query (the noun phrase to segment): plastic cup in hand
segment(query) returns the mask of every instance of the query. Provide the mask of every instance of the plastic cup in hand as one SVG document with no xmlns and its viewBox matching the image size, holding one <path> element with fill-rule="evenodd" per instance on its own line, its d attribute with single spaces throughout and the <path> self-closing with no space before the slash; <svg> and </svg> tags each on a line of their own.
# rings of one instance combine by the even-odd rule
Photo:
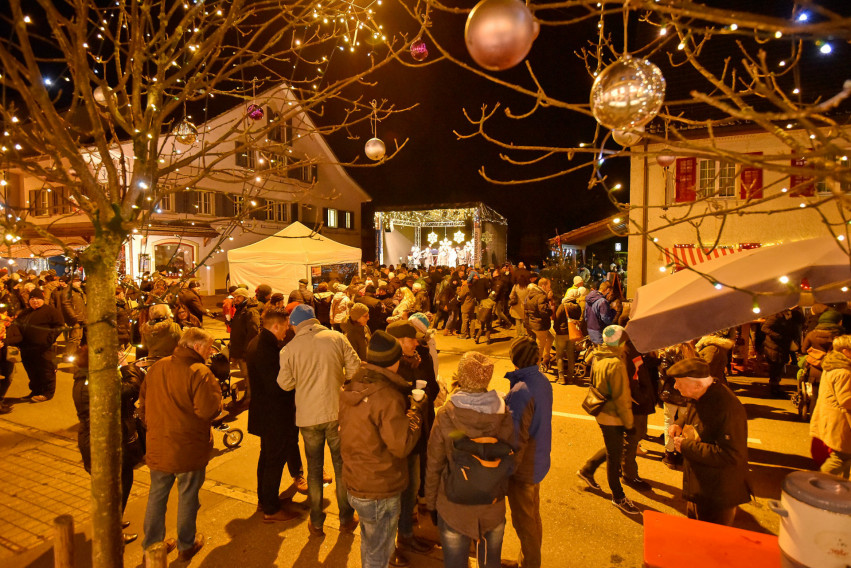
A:
<svg viewBox="0 0 851 568">
<path fill-rule="evenodd" d="M 415 388 L 418 389 L 423 390 L 426 388 L 427 382 L 424 380 L 416 380 L 416 384 Z"/>
<path fill-rule="evenodd" d="M 414 400 L 418 402 L 422 401 L 425 397 L 425 393 L 423 389 L 416 388 L 418 389 L 412 389 L 412 396 Z"/>
</svg>

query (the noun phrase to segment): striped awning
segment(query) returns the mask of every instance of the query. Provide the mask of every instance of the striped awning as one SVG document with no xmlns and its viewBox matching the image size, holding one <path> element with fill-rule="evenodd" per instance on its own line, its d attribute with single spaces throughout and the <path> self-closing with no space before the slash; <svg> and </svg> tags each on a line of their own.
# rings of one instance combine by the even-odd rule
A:
<svg viewBox="0 0 851 568">
<path fill-rule="evenodd" d="M 664 259 L 666 264 L 674 267 L 674 271 L 679 270 L 687 266 L 696 266 L 709 260 L 737 253 L 742 251 L 760 247 L 758 244 L 748 244 L 731 247 L 717 247 L 712 249 L 689 245 L 676 245 L 673 247 L 664 249 Z"/>
</svg>

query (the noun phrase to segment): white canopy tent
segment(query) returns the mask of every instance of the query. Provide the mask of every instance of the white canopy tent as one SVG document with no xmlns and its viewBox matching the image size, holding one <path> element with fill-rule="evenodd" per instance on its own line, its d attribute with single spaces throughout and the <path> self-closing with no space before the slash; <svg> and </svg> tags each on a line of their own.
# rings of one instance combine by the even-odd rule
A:
<svg viewBox="0 0 851 568">
<path fill-rule="evenodd" d="M 320 273 L 320 266 L 350 263 L 357 264 L 359 270 L 362 254 L 359 248 L 343 245 L 317 233 L 299 222 L 294 222 L 282 230 L 269 237 L 247 246 L 228 251 L 228 258 L 231 284 L 247 284 L 252 291 L 259 285 L 264 283 L 270 285 L 274 292 L 288 293 L 298 287 L 298 281 L 304 277 L 309 281 Z"/>
</svg>

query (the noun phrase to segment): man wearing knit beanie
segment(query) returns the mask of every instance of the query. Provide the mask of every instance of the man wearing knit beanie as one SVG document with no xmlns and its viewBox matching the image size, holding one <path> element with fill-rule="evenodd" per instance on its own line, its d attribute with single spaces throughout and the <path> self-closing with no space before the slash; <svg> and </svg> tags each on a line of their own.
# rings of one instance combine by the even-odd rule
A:
<svg viewBox="0 0 851 568">
<path fill-rule="evenodd" d="M 409 561 L 404 555 L 405 551 L 411 550 L 422 553 L 428 552 L 432 548 L 430 544 L 415 538 L 412 519 L 414 514 L 421 477 L 424 472 L 422 468 L 426 461 L 428 437 L 434 417 L 433 405 L 426 409 L 423 431 L 420 442 L 408 458 L 409 481 L 407 489 L 403 492 L 397 542 L 397 549 L 391 561 L 392 566 L 408 565 Z M 386 329 L 387 333 L 397 338 L 402 349 L 402 357 L 398 372 L 412 388 L 419 379 L 426 383 L 424 391 L 430 400 L 435 400 L 440 390 L 435 376 L 433 362 L 427 345 L 422 344 L 418 339 L 422 336 L 408 319 L 391 322 Z"/>
<path fill-rule="evenodd" d="M 291 312 L 289 321 L 296 334 L 280 352 L 280 368 L 276 382 L 285 392 L 295 389 L 296 423 L 302 435 L 307 463 L 308 498 L 310 506 L 310 516 L 308 527 L 311 537 L 324 535 L 323 525 L 326 515 L 323 510 L 323 466 L 326 441 L 329 447 L 335 474 L 337 503 L 339 508 L 340 530 L 351 533 L 357 526 L 358 518 L 349 502 L 346 490 L 342 482 L 343 460 L 340 451 L 340 439 L 338 418 L 340 388 L 347 379 L 351 379 L 360 367 L 360 359 L 350 343 L 342 333 L 328 329 L 319 323 L 311 305 L 299 304 Z"/>
<path fill-rule="evenodd" d="M 403 350 L 394 336 L 377 329 L 370 339 L 367 349 L 367 359 L 353 377 L 343 387 L 340 397 L 340 449 L 344 464 L 343 478 L 348 494 L 348 501 L 361 516 L 361 565 L 387 567 L 395 549 L 394 536 L 400 519 L 401 496 L 408 484 L 408 456 L 413 450 L 421 434 L 423 407 L 429 404 L 428 398 L 412 402 L 408 411 L 407 393 L 410 388 L 406 380 L 397 374 Z"/>
<path fill-rule="evenodd" d="M 553 395 L 551 383 L 538 369 L 539 351 L 535 340 L 527 336 L 521 336 L 512 341 L 510 348 L 510 357 L 516 369 L 505 376 L 510 380 L 511 389 L 505 400 L 513 416 L 516 438 L 522 445 L 516 450 L 519 458 L 516 471 L 509 480 L 508 498 L 514 526 L 521 544 L 521 550 L 518 562 L 524 568 L 541 568 L 542 524 L 539 507 L 540 499 L 540 483 L 549 471 L 552 434 L 552 413 Z"/>
</svg>

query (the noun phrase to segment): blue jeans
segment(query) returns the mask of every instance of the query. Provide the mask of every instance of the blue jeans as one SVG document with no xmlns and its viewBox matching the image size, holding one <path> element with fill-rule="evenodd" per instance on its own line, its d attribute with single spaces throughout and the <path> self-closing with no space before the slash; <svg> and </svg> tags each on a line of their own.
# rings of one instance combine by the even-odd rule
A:
<svg viewBox="0 0 851 568">
<path fill-rule="evenodd" d="M 177 542 L 178 551 L 189 550 L 194 544 L 196 536 L 196 521 L 197 513 L 200 507 L 199 492 L 205 479 L 205 469 L 176 474 L 150 470 L 151 483 L 144 523 L 144 538 L 142 544 L 143 549 L 147 549 L 152 544 L 162 542 L 165 538 L 165 518 L 169 494 L 176 478 L 178 487 Z"/>
<path fill-rule="evenodd" d="M 452 529 L 444 520 L 442 516 L 438 515 L 438 524 L 443 552 L 444 568 L 467 568 L 471 542 L 471 538 Z M 504 522 L 497 527 L 483 534 L 476 547 L 479 568 L 499 568 L 501 564 L 501 551 L 505 526 Z"/>
<path fill-rule="evenodd" d="M 420 484 L 420 457 L 415 450 L 407 457 L 408 477 L 408 485 L 401 495 L 401 507 L 398 531 L 401 537 L 413 537 L 413 516 L 417 501 L 417 496 Z"/>
<path fill-rule="evenodd" d="M 310 522 L 316 527 L 323 527 L 326 516 L 322 509 L 323 487 L 324 447 L 327 440 L 331 455 L 335 477 L 334 481 L 341 525 L 349 523 L 353 518 L 354 512 L 347 499 L 347 492 L 342 477 L 342 460 L 340 449 L 339 425 L 337 420 L 331 422 L 300 428 L 303 440 L 307 464 L 308 499 L 310 504 Z"/>
<path fill-rule="evenodd" d="M 361 540 L 361 562 L 362 568 L 387 568 L 391 557 L 395 549 L 395 535 L 400 515 L 401 501 L 401 495 L 376 500 L 359 498 L 349 494 L 348 501 L 357 512 L 360 520 Z"/>
</svg>

